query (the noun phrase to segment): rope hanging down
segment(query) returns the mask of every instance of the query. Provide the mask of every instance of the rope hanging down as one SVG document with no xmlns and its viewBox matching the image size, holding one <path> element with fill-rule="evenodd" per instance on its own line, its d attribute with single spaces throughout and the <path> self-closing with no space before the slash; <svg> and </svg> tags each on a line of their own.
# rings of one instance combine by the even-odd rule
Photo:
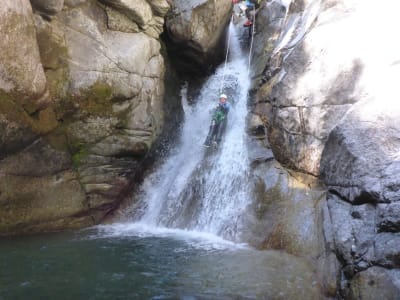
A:
<svg viewBox="0 0 400 300">
<path fill-rule="evenodd" d="M 253 43 L 254 39 L 255 29 L 255 17 L 256 13 L 255 6 L 253 6 L 252 26 L 251 27 L 252 32 L 251 33 L 251 39 L 249 52 L 248 63 L 248 74 L 250 73 L 250 69 L 252 54 Z M 228 37 L 227 48 L 226 52 L 225 59 L 223 74 L 222 80 L 220 88 L 220 93 L 224 92 L 223 91 L 225 80 L 227 62 L 229 54 L 230 44 L 230 33 L 228 33 Z M 232 24 L 234 15 L 233 16 L 233 13 L 230 21 L 230 25 Z"/>
<path fill-rule="evenodd" d="M 250 73 L 250 69 L 252 54 L 253 43 L 254 39 L 255 29 L 255 14 L 256 16 L 255 6 L 253 6 L 252 26 L 251 39 L 249 52 L 248 65 L 248 74 Z"/>
<path fill-rule="evenodd" d="M 229 53 L 230 43 L 230 32 L 228 32 L 227 50 L 226 53 L 224 67 L 222 80 L 220 89 L 220 93 L 224 92 L 223 91 L 225 78 L 227 62 Z M 232 15 L 229 26 L 232 24 L 233 20 L 233 13 Z"/>
</svg>

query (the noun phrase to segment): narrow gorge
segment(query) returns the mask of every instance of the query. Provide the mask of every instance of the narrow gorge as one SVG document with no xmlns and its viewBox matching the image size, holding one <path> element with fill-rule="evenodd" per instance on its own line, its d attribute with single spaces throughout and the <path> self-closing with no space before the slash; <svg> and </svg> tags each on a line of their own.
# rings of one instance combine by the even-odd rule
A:
<svg viewBox="0 0 400 300">
<path fill-rule="evenodd" d="M 244 27 L 246 19 L 240 8 L 245 1 L 219 0 L 4 0 L 0 7 L 0 159 L 0 254 L 4 258 L 0 263 L 0 299 L 72 299 L 400 299 L 400 174 L 400 109 L 396 79 L 400 74 L 400 47 L 395 32 L 400 24 L 396 14 L 400 5 L 394 0 L 379 3 L 371 0 L 264 0 L 256 3 L 254 27 Z M 203 147 L 211 119 L 211 113 L 221 93 L 226 93 L 231 106 L 225 133 L 217 150 Z"/>
</svg>

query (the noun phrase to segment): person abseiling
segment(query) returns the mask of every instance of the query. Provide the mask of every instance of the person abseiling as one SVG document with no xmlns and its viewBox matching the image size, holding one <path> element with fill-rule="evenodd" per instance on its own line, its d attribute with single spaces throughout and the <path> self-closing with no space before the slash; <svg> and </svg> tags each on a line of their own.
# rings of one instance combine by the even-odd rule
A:
<svg viewBox="0 0 400 300">
<path fill-rule="evenodd" d="M 255 20 L 255 16 L 258 10 L 259 4 L 259 0 L 246 0 L 245 5 L 246 9 L 245 10 L 245 14 L 247 18 L 247 19 L 243 24 L 243 26 L 248 28 L 248 36 L 251 37 L 255 32 L 255 28 L 253 23 Z"/>
<path fill-rule="evenodd" d="M 225 94 L 221 94 L 219 100 L 218 106 L 214 109 L 213 113 L 212 120 L 208 135 L 204 144 L 207 147 L 211 146 L 212 143 L 217 145 L 221 142 L 222 134 L 226 126 L 227 119 L 227 115 L 229 111 L 230 105 L 227 101 L 227 97 Z"/>
</svg>

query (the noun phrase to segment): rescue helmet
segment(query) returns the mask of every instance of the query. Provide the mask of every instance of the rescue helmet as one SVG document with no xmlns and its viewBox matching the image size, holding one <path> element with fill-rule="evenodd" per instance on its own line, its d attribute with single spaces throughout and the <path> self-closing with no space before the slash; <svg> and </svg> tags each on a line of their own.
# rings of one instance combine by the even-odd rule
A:
<svg viewBox="0 0 400 300">
<path fill-rule="evenodd" d="M 220 100 L 222 98 L 227 99 L 227 98 L 226 94 L 221 94 L 220 96 Z"/>
</svg>

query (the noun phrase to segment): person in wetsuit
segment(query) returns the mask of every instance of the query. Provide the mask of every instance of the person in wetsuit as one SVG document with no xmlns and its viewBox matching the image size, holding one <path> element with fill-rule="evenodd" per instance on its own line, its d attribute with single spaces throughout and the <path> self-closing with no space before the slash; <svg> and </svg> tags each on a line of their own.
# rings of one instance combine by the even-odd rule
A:
<svg viewBox="0 0 400 300">
<path fill-rule="evenodd" d="M 211 146 L 212 143 L 219 144 L 221 140 L 223 132 L 226 126 L 227 119 L 227 115 L 230 109 L 230 105 L 227 101 L 227 97 L 225 94 L 221 94 L 220 97 L 218 106 L 214 110 L 211 124 L 208 135 L 204 144 L 207 147 Z"/>
</svg>

